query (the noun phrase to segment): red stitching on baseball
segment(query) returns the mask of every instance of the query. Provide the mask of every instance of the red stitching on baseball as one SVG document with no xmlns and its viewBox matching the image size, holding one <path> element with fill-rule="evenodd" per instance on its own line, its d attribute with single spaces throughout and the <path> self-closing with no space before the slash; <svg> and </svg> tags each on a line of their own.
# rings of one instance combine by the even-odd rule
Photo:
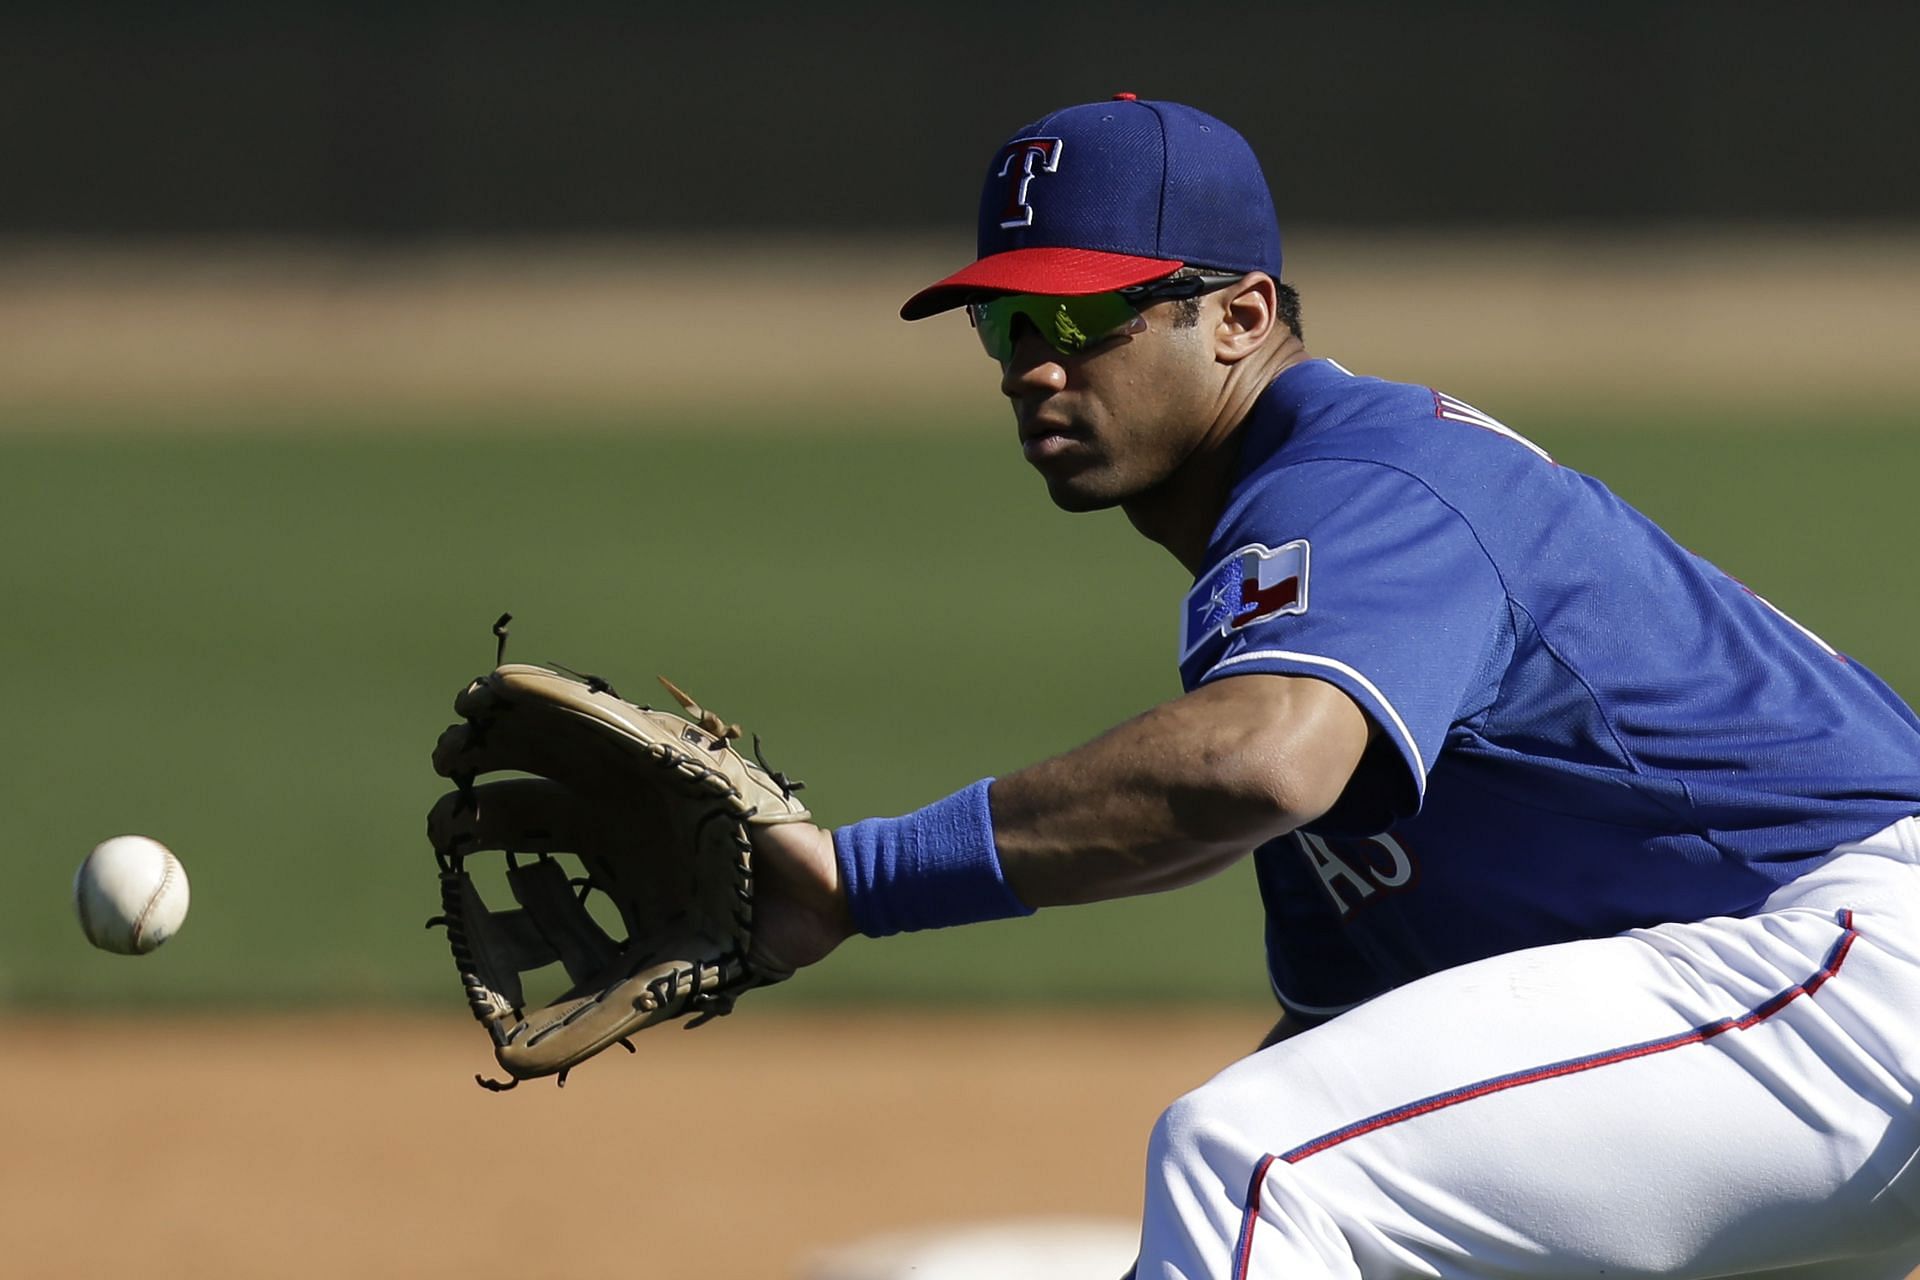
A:
<svg viewBox="0 0 1920 1280">
<path fill-rule="evenodd" d="M 142 935 L 150 915 L 163 897 L 174 876 L 177 862 L 171 852 L 163 849 L 164 868 L 162 881 L 151 896 L 135 921 L 130 941 L 132 946 L 136 952 L 140 950 Z"/>
</svg>

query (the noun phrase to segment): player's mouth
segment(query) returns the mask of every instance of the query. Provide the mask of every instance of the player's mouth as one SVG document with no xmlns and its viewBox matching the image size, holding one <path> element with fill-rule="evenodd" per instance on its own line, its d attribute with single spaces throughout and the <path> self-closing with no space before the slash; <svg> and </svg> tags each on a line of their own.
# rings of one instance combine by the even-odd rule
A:
<svg viewBox="0 0 1920 1280">
<path fill-rule="evenodd" d="M 1081 443 L 1080 438 L 1069 434 L 1058 432 L 1043 432 L 1021 438 L 1024 457 L 1032 464 L 1056 458 L 1072 450 Z"/>
<path fill-rule="evenodd" d="M 1057 458 L 1087 443 L 1087 434 L 1056 422 L 1036 419 L 1021 424 L 1019 434 L 1023 455 L 1031 463 L 1039 463 Z"/>
</svg>

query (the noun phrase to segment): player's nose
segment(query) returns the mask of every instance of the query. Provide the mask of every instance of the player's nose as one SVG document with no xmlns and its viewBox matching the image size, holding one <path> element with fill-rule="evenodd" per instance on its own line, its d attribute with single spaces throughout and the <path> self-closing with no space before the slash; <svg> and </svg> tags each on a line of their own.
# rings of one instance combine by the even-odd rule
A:
<svg viewBox="0 0 1920 1280">
<path fill-rule="evenodd" d="M 1031 325 L 1022 325 L 1015 340 L 1011 357 L 1003 367 L 1001 389 L 1009 398 L 1018 399 L 1064 390 L 1067 379 L 1065 367 L 1059 352 L 1046 342 Z"/>
</svg>

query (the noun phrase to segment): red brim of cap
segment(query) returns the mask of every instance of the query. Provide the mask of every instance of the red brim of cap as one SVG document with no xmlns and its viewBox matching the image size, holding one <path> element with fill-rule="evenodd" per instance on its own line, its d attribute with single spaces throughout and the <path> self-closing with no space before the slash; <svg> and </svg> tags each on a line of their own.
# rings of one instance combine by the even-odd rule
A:
<svg viewBox="0 0 1920 1280">
<path fill-rule="evenodd" d="M 901 318 L 912 321 L 956 308 L 980 293 L 1029 293 L 1068 296 L 1102 293 L 1162 278 L 1186 264 L 1180 261 L 1146 258 L 1085 249 L 1036 247 L 1010 250 L 981 259 L 913 295 L 900 309 Z"/>
</svg>

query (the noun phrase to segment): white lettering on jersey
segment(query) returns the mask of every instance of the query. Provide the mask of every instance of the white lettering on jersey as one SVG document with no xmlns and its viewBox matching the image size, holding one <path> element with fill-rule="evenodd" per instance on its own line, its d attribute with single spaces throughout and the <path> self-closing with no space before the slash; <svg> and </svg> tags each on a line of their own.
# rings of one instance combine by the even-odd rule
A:
<svg viewBox="0 0 1920 1280">
<path fill-rule="evenodd" d="M 1414 882 L 1415 866 L 1404 846 L 1390 834 L 1379 834 L 1360 841 L 1344 841 L 1346 856 L 1336 852 L 1325 838 L 1296 830 L 1295 837 L 1344 921 L 1359 906 L 1380 893 L 1402 889 Z"/>
</svg>

